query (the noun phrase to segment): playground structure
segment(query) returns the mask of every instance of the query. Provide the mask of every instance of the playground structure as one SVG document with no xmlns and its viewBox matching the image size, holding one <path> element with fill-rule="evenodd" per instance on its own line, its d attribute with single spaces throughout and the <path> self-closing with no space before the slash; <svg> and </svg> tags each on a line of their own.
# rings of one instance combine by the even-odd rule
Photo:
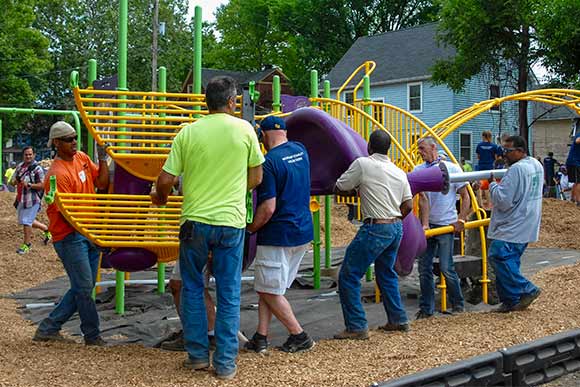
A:
<svg viewBox="0 0 580 387">
<path fill-rule="evenodd" d="M 54 199 L 65 217 L 78 230 L 101 247 L 116 249 L 145 249 L 154 253 L 158 267 L 158 287 L 160 292 L 164 292 L 164 264 L 177 258 L 178 246 L 179 215 L 182 197 L 172 196 L 167 206 L 161 208 L 153 207 L 146 192 L 158 174 L 169 151 L 172 139 L 183 125 L 194 121 L 208 113 L 201 90 L 201 7 L 195 9 L 195 49 L 193 94 L 167 93 L 165 86 L 165 68 L 159 70 L 160 92 L 128 91 L 126 75 L 127 15 L 127 0 L 121 2 L 119 37 L 119 86 L 117 90 L 95 90 L 90 86 L 96 78 L 96 61 L 89 62 L 89 88 L 81 89 L 78 84 L 78 74 L 71 75 L 71 84 L 80 115 L 92 138 L 100 145 L 108 145 L 107 152 L 120 168 L 135 179 L 116 179 L 113 193 L 88 195 L 55 193 L 46 197 Z M 577 111 L 580 92 L 560 89 L 539 90 L 481 102 L 450 117 L 431 127 L 404 110 L 386 103 L 370 102 L 370 79 L 375 64 L 365 61 L 339 89 L 335 100 L 330 97 L 330 84 L 325 81 L 323 97 L 319 97 L 319 83 L 316 71 L 312 71 L 310 100 L 313 107 L 321 110 L 350 127 L 364 139 L 374 130 L 385 130 L 392 136 L 393 144 L 389 156 L 399 167 L 408 172 L 421 160 L 416 147 L 417 139 L 432 135 L 453 163 L 458 163 L 443 141 L 446 137 L 468 120 L 506 101 L 523 99 L 567 106 Z M 466 223 L 466 228 L 479 229 L 482 249 L 482 299 L 487 303 L 487 258 L 484 227 L 490 222 L 485 211 L 479 207 L 472 189 L 468 188 L 477 220 Z M 320 287 L 321 249 L 319 204 L 322 200 L 318 195 L 313 198 L 313 220 L 315 224 L 313 278 L 315 287 Z M 332 197 L 324 194 L 325 218 L 325 268 L 331 268 L 330 222 Z M 363 97 L 350 104 L 340 101 L 340 94 L 359 73 L 363 73 L 354 91 L 354 95 L 363 86 Z M 124 312 L 123 293 L 126 275 L 120 269 L 117 273 L 117 313 Z M 274 81 L 273 114 L 281 114 L 279 78 Z M 253 96 L 251 91 L 238 98 L 239 115 L 243 116 L 244 107 Z M 426 237 L 451 232 L 452 226 L 427 231 Z M 445 281 L 442 276 L 440 286 L 442 293 L 441 309 L 445 312 Z M 136 193 L 121 186 L 133 183 L 143 192 Z M 148 260 L 132 268 L 137 271 L 151 265 Z M 346 203 L 356 203 L 357 198 L 347 198 Z M 464 240 L 462 235 L 461 243 L 463 252 Z M 380 122 L 373 117 L 383 117 Z M 91 140 L 88 149 L 93 150 Z M 372 279 L 369 271 L 367 279 Z"/>
</svg>

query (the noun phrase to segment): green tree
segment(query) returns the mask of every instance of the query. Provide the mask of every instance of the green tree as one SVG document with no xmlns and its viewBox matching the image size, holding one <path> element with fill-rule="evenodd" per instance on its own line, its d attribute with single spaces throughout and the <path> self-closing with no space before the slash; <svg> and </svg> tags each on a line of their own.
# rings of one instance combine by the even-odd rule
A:
<svg viewBox="0 0 580 387">
<path fill-rule="evenodd" d="M 328 73 L 358 37 L 416 25 L 435 19 L 436 9 L 431 0 L 270 0 L 231 0 L 228 4 L 221 6 L 216 13 L 216 31 L 219 38 L 214 48 L 208 55 L 217 68 L 236 70 L 261 70 L 267 65 L 278 65 L 290 79 L 296 93 L 303 94 L 308 93 L 309 83 L 309 69 L 317 69 L 322 74 Z"/>
<path fill-rule="evenodd" d="M 513 89 L 519 93 L 527 91 L 530 83 L 531 66 L 540 60 L 556 72 L 569 77 L 575 76 L 580 68 L 579 46 L 580 31 L 578 24 L 580 13 L 580 1 L 573 0 L 440 0 L 441 10 L 440 37 L 441 41 L 456 48 L 456 56 L 439 62 L 434 66 L 433 79 L 436 83 L 446 84 L 455 91 L 462 90 L 466 81 L 475 75 L 485 71 L 494 74 L 512 74 Z M 528 101 L 518 101 L 519 134 L 528 139 Z"/>
<path fill-rule="evenodd" d="M 0 15 L 0 106 L 27 107 L 32 106 L 45 86 L 42 75 L 50 70 L 50 64 L 48 50 L 48 40 L 37 30 L 32 27 L 35 17 L 32 0 L 0 0 L 0 7 L 2 11 Z M 20 130 L 25 120 L 23 116 L 9 114 L 5 117 L 3 123 L 5 137 L 10 137 L 16 130 Z"/>
</svg>

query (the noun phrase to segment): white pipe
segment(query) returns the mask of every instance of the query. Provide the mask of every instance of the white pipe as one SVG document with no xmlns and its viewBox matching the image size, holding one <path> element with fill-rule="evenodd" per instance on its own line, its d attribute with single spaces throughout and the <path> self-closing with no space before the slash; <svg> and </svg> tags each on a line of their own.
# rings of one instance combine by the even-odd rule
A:
<svg viewBox="0 0 580 387">
<path fill-rule="evenodd" d="M 33 309 L 46 307 L 50 307 L 55 306 L 55 303 L 53 302 L 49 303 L 35 303 L 25 304 L 25 308 L 29 309 Z"/>
<path fill-rule="evenodd" d="M 152 285 L 156 285 L 158 284 L 158 280 L 125 280 L 124 283 L 127 284 L 135 284 Z M 95 286 L 99 286 L 116 285 L 116 281 L 112 280 L 108 280 L 110 281 L 101 281 L 96 283 Z M 170 280 L 165 280 L 166 285 L 169 281 Z"/>
<path fill-rule="evenodd" d="M 494 178 L 501 178 L 507 173 L 507 169 L 495 169 L 497 170 L 475 171 L 471 172 L 449 173 L 449 182 L 451 183 L 471 181 L 482 180 L 489 179 L 493 175 Z"/>
</svg>

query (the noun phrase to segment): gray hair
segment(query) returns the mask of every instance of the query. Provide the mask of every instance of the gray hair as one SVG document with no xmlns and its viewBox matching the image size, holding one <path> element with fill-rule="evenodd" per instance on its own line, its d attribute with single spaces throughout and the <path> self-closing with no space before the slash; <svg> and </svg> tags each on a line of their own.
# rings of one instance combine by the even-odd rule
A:
<svg viewBox="0 0 580 387">
<path fill-rule="evenodd" d="M 218 110 L 226 106 L 227 106 L 229 98 L 236 98 L 236 81 L 232 78 L 228 76 L 219 76 L 211 79 L 208 84 L 206 90 L 206 102 L 209 110 Z"/>
<path fill-rule="evenodd" d="M 418 140 L 417 143 L 419 145 L 422 143 L 424 143 L 428 145 L 434 145 L 437 149 L 437 142 L 434 137 L 430 136 L 425 136 L 427 137 L 423 137 Z"/>
</svg>

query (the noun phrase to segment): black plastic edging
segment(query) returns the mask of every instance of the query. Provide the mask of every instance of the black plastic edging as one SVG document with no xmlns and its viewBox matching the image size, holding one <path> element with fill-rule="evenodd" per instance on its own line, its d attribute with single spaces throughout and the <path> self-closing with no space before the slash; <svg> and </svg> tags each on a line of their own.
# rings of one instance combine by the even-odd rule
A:
<svg viewBox="0 0 580 387">
<path fill-rule="evenodd" d="M 515 386 L 530 386 L 545 383 L 558 378 L 566 374 L 580 370 L 580 329 L 575 329 L 498 351 L 478 356 L 451 364 L 423 371 L 394 380 L 372 384 L 376 387 L 438 387 Z"/>
</svg>

